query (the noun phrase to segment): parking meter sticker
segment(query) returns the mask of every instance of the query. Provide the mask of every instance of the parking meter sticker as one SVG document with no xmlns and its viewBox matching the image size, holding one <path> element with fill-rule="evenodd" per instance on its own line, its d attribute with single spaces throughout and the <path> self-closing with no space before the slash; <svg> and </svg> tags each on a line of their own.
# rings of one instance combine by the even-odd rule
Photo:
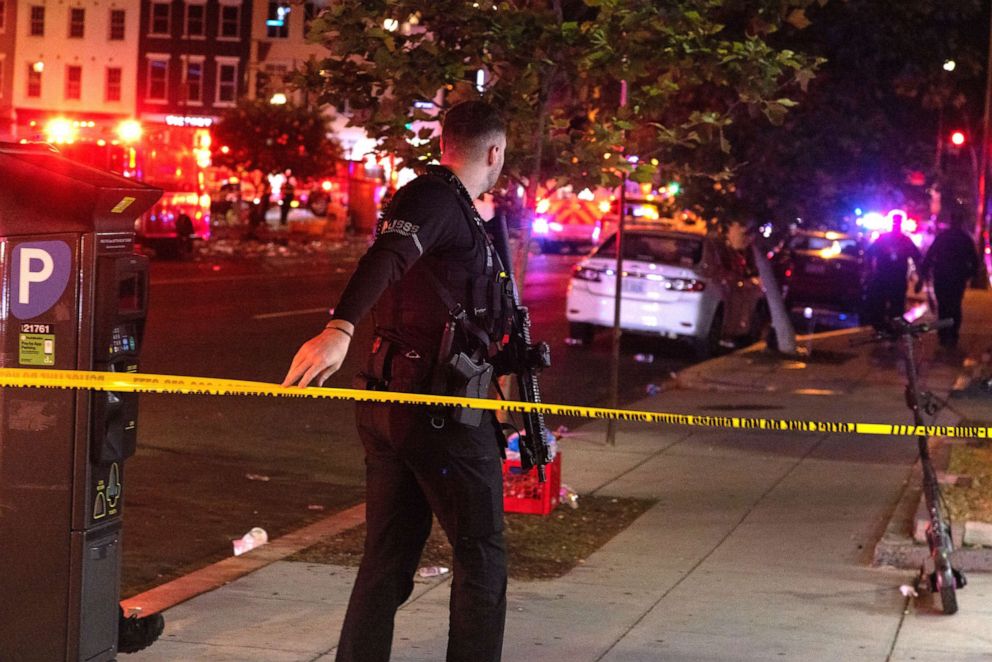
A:
<svg viewBox="0 0 992 662">
<path fill-rule="evenodd" d="M 60 299 L 69 281 L 72 264 L 72 253 L 68 244 L 62 241 L 21 242 L 12 249 L 12 261 L 10 311 L 14 317 L 24 320 L 35 318 L 52 308 Z"/>
<path fill-rule="evenodd" d="M 55 344 L 56 336 L 51 334 L 20 333 L 19 338 L 19 348 L 18 359 L 20 365 L 54 366 L 55 362 Z"/>
<path fill-rule="evenodd" d="M 133 197 L 127 196 L 122 198 L 118 204 L 114 206 L 111 210 L 112 213 L 122 213 L 137 199 Z"/>
</svg>

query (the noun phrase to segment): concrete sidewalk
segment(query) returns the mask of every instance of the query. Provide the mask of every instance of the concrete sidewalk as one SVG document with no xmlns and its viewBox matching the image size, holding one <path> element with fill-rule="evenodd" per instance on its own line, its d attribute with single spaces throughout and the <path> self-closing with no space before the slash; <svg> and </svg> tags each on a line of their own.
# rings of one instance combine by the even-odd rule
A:
<svg viewBox="0 0 992 662">
<path fill-rule="evenodd" d="M 552 581 L 510 582 L 504 660 L 592 661 L 687 660 L 992 660 L 992 575 L 973 573 L 959 595 L 960 613 L 944 617 L 930 601 L 903 598 L 899 586 L 912 583 L 915 571 L 870 565 L 872 551 L 902 497 L 916 457 L 914 443 L 907 439 L 670 428 L 633 424 L 622 425 L 615 448 L 603 447 L 605 425 L 593 422 L 563 439 L 565 481 L 581 494 L 651 497 L 659 503 L 568 575 Z M 670 412 L 874 422 L 908 422 L 896 352 L 869 346 L 850 347 L 851 333 L 816 337 L 811 361 L 782 360 L 750 349 L 695 366 L 681 374 L 678 388 L 633 404 L 632 408 Z M 167 629 L 160 641 L 132 660 L 277 661 L 331 660 L 355 571 L 350 568 L 278 561 L 227 585 L 166 610 Z M 397 617 L 393 660 L 405 661 L 444 659 L 449 580 L 421 580 Z M 969 294 L 965 345 L 971 354 L 987 349 L 992 294 Z M 928 388 L 945 395 L 961 373 L 961 360 L 925 353 L 924 372 Z M 973 403 L 976 413 L 992 419 L 992 399 Z"/>
</svg>

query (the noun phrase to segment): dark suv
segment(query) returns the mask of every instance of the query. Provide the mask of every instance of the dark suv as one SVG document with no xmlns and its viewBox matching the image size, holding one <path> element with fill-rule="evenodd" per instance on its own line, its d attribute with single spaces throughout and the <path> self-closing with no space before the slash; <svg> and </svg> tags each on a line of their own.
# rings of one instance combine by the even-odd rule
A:
<svg viewBox="0 0 992 662">
<path fill-rule="evenodd" d="M 774 260 L 777 275 L 783 288 L 787 306 L 791 309 L 810 308 L 817 312 L 856 313 L 861 309 L 865 273 L 864 247 L 859 237 L 834 231 L 797 231 L 787 238 Z"/>
</svg>

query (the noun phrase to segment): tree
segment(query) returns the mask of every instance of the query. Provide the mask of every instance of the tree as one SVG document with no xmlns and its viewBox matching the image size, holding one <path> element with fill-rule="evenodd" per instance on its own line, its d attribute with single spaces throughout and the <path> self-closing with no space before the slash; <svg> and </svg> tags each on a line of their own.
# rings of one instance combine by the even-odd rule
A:
<svg viewBox="0 0 992 662">
<path fill-rule="evenodd" d="M 322 63 L 321 102 L 350 107 L 353 121 L 379 140 L 379 149 L 412 164 L 439 156 L 435 123 L 438 112 L 460 100 L 481 96 L 502 108 L 512 127 L 505 168 L 508 181 L 525 187 L 532 205 L 538 186 L 550 181 L 578 186 L 617 185 L 623 172 L 645 182 L 661 171 L 665 177 L 696 175 L 725 178 L 731 146 L 727 131 L 736 118 L 755 113 L 779 120 L 812 73 L 813 60 L 792 50 L 772 48 L 765 37 L 812 0 L 670 0 L 516 0 L 468 2 L 461 0 L 343 0 L 331 4 L 312 24 L 310 35 L 330 51 Z M 639 156 L 636 164 L 624 157 Z"/>
<path fill-rule="evenodd" d="M 339 153 L 337 145 L 328 136 L 329 127 L 327 117 L 318 111 L 288 104 L 276 105 L 259 100 L 242 102 L 225 113 L 214 130 L 212 147 L 214 163 L 241 172 L 257 170 L 267 173 L 291 169 L 298 178 L 305 178 L 330 172 Z"/>
<path fill-rule="evenodd" d="M 760 115 L 779 123 L 810 79 L 817 61 L 794 50 L 774 48 L 766 39 L 786 20 L 796 24 L 806 20 L 802 9 L 814 0 L 515 0 L 467 2 L 463 0 L 341 0 L 330 5 L 311 25 L 310 38 L 322 41 L 330 53 L 322 64 L 321 102 L 350 107 L 353 122 L 379 140 L 379 149 L 412 164 L 439 157 L 436 115 L 446 107 L 468 98 L 484 97 L 502 110 L 511 125 L 504 172 L 510 183 L 525 188 L 531 210 L 540 186 L 568 183 L 577 188 L 618 185 L 627 174 L 635 180 L 707 178 L 718 181 L 730 178 L 732 144 L 728 130 L 738 118 Z M 516 264 L 518 282 L 524 283 L 530 223 L 524 223 Z"/>
<path fill-rule="evenodd" d="M 942 117 L 946 129 L 954 124 L 974 132 L 982 109 L 988 22 L 988 4 L 977 0 L 946 2 L 922 0 L 883 3 L 872 0 L 849 0 L 810 7 L 811 25 L 800 32 L 788 29 L 776 33 L 771 41 L 780 48 L 799 48 L 824 60 L 801 103 L 778 127 L 764 122 L 738 121 L 731 130 L 738 165 L 737 196 L 760 215 L 783 225 L 800 218 L 835 226 L 856 208 L 870 209 L 901 204 L 927 206 L 921 172 L 928 183 L 938 180 L 935 151 Z M 690 191 L 703 206 L 719 206 L 719 192 Z M 953 72 L 943 69 L 947 60 L 955 61 Z"/>
</svg>

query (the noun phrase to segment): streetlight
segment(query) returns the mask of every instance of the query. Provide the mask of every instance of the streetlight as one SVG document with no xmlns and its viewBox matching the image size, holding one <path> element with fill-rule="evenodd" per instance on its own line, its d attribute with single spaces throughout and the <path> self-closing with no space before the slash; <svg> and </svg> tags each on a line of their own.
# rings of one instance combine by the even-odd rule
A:
<svg viewBox="0 0 992 662">
<path fill-rule="evenodd" d="M 956 68 L 956 62 L 953 60 L 946 60 L 943 65 L 943 70 L 949 72 L 953 72 Z"/>
</svg>

